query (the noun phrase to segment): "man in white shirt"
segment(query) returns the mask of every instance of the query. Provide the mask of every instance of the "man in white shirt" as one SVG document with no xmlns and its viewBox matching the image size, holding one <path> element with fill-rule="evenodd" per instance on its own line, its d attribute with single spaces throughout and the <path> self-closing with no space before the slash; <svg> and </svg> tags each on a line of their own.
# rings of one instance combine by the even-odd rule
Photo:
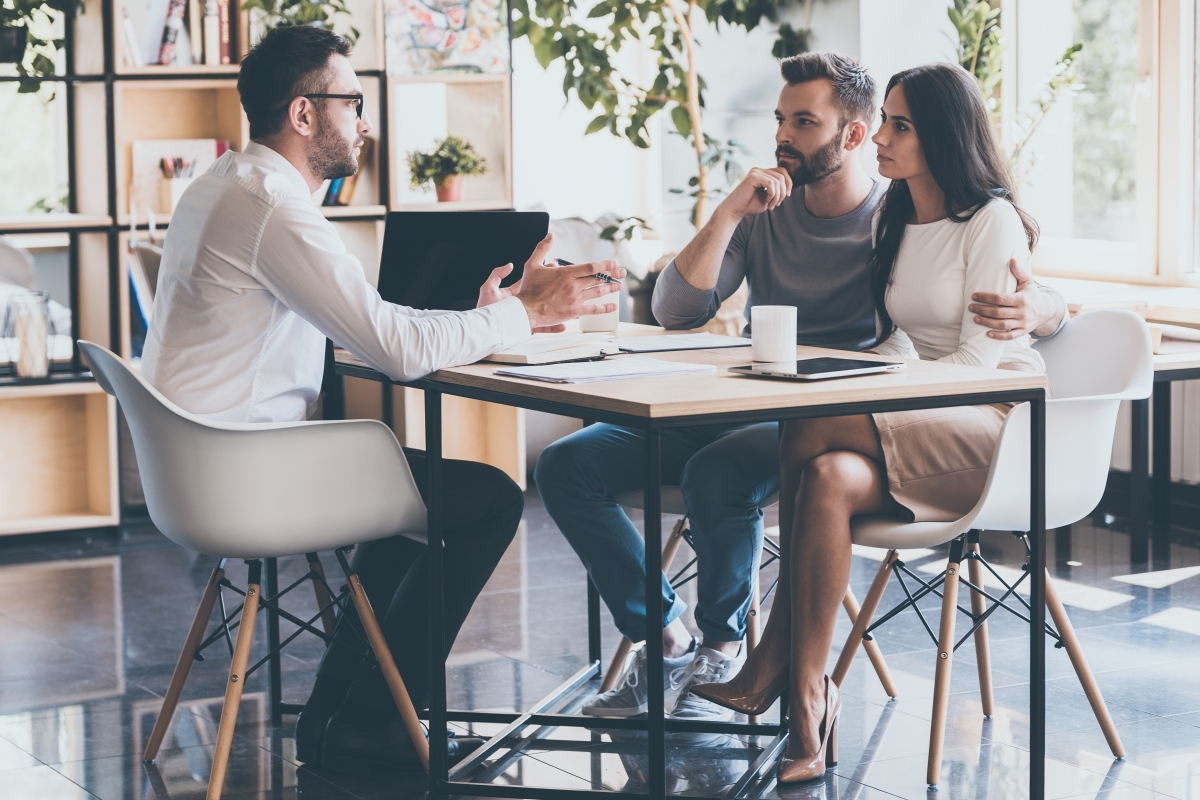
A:
<svg viewBox="0 0 1200 800">
<path fill-rule="evenodd" d="M 242 153 L 226 153 L 186 191 L 174 213 L 164 247 L 155 310 L 143 354 L 142 375 L 184 409 L 214 420 L 254 423 L 304 420 L 314 413 L 322 379 L 326 337 L 394 379 L 415 379 L 443 367 L 473 362 L 580 315 L 616 310 L 614 303 L 589 305 L 585 302 L 620 289 L 618 284 L 596 281 L 595 272 L 622 279 L 624 272 L 611 261 L 567 267 L 543 266 L 552 237 L 535 248 L 519 284 L 500 288 L 513 265 L 498 267 L 480 290 L 479 307 L 465 312 L 419 311 L 384 302 L 310 197 L 326 180 L 355 174 L 359 148 L 372 125 L 363 113 L 363 90 L 347 58 L 351 47 L 336 34 L 309 26 L 287 26 L 268 32 L 243 60 L 238 85 L 252 140 Z M 296 726 L 300 759 L 345 769 L 420 766 L 379 670 L 358 658 L 357 618 L 351 608 L 342 618 L 321 665 L 313 692 Z M 446 642 L 450 647 L 473 602 L 514 535 L 524 506 L 521 491 L 503 473 L 481 464 L 449 461 L 444 466 L 447 518 L 445 522 Z M 360 545 L 353 561 L 372 602 L 414 702 L 420 707 L 428 690 L 426 548 L 398 537 Z M 424 475 L 424 453 L 405 450 L 413 473 Z M 463 756 L 477 743 L 451 740 L 451 761 Z"/>
</svg>

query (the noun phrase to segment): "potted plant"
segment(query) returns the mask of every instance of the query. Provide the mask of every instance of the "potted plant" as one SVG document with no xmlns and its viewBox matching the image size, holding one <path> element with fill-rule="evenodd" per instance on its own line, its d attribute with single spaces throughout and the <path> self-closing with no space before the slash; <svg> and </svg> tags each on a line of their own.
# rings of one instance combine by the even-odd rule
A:
<svg viewBox="0 0 1200 800">
<path fill-rule="evenodd" d="M 337 32 L 352 45 L 356 44 L 360 34 L 359 30 L 352 26 L 346 28 L 341 22 L 350 18 L 351 13 L 344 0 L 242 0 L 240 7 L 242 11 L 257 10 L 262 14 L 254 21 L 261 24 L 267 30 L 286 25 L 309 25 Z"/>
<path fill-rule="evenodd" d="M 435 186 L 438 202 L 453 202 L 461 199 L 461 185 L 463 177 L 483 175 L 487 172 L 486 160 L 480 156 L 470 143 L 458 137 L 448 136 L 436 142 L 433 152 L 414 151 L 407 154 L 406 160 L 410 171 L 411 183 L 414 188 L 421 188 L 432 182 Z"/>
<path fill-rule="evenodd" d="M 64 43 L 62 39 L 43 38 L 52 29 L 57 13 L 72 18 L 83 10 L 83 0 L 22 0 L 11 5 L 0 3 L 0 62 L 16 64 L 19 83 L 18 92 L 31 93 L 39 91 L 41 84 L 40 78 L 55 75 L 55 54 Z"/>
</svg>

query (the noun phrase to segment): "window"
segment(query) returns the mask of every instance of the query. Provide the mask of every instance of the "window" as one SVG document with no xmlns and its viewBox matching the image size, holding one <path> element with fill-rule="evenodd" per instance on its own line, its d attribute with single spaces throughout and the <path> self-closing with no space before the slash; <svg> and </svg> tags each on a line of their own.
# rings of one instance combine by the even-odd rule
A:
<svg viewBox="0 0 1200 800">
<path fill-rule="evenodd" d="M 1080 80 L 1075 90 L 1062 93 L 1033 135 L 1017 168 L 1022 203 L 1040 224 L 1043 238 L 1035 260 L 1040 273 L 1085 274 L 1101 277 L 1150 277 L 1159 273 L 1159 150 L 1160 50 L 1158 46 L 1159 6 L 1186 0 L 1020 0 L 1016 52 L 1009 62 L 1017 71 L 1016 87 L 1005 109 L 1005 124 L 1010 138 L 1020 136 L 1040 98 L 1046 97 L 1046 83 L 1058 60 L 1074 41 L 1083 44 L 1074 69 Z"/>
<path fill-rule="evenodd" d="M 1022 203 L 1041 225 L 1043 237 L 1034 261 L 1040 274 L 1200 285 L 1200 183 L 1194 167 L 1200 163 L 1195 135 L 1200 104 L 1200 77 L 1194 60 L 1199 39 L 1194 0 L 1004 0 L 1004 14 L 1016 14 L 1015 35 L 1009 35 L 1004 74 L 1017 76 L 1004 86 L 1005 140 L 1012 146 L 1028 113 L 1035 108 L 1058 59 L 1073 41 L 1083 45 L 1077 61 L 1078 91 L 1061 96 L 1029 142 L 1018 171 Z"/>
<path fill-rule="evenodd" d="M 18 94 L 16 82 L 0 82 L 0 142 L 4 143 L 0 152 L 0 215 L 19 215 L 64 205 L 68 187 L 66 132 L 66 91 L 61 83 L 46 82 L 38 93 Z"/>
</svg>

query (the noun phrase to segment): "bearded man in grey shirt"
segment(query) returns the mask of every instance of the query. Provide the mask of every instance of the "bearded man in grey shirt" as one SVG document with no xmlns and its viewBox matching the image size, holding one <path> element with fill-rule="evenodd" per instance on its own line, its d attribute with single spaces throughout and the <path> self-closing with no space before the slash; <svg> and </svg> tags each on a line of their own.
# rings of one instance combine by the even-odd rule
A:
<svg viewBox="0 0 1200 800">
<path fill-rule="evenodd" d="M 750 285 L 749 305 L 797 306 L 797 343 L 859 351 L 873 343 L 876 322 L 866 261 L 871 249 L 871 221 L 885 188 L 865 172 L 861 158 L 875 112 L 875 83 L 854 60 L 831 53 L 810 53 L 783 60 L 780 71 L 787 82 L 778 99 L 777 168 L 753 170 L 718 207 L 707 224 L 659 277 L 652 302 L 655 316 L 666 328 L 685 329 L 703 326 L 745 279 Z M 696 622 L 705 639 L 697 643 L 679 619 L 685 608 L 663 575 L 663 645 L 669 709 L 674 719 L 726 720 L 733 714 L 688 692 L 692 684 L 725 681 L 737 673 L 746 657 L 742 645 L 762 540 L 762 504 L 779 489 L 777 422 L 747 426 L 697 427 L 662 431 L 662 484 L 679 484 L 687 505 L 698 566 Z M 585 565 L 622 634 L 635 643 L 657 633 L 646 623 L 642 539 L 613 497 L 644 486 L 642 434 L 612 425 L 592 425 L 551 445 L 538 459 L 535 479 L 544 504 Z M 971 309 L 994 338 L 1055 334 L 1066 314 L 1062 297 L 1038 287 L 1013 263 L 1019 286 L 1014 294 L 977 296 Z M 614 689 L 592 700 L 582 711 L 596 717 L 626 717 L 646 712 L 648 696 L 644 647 Z M 705 734 L 677 734 L 699 740 Z"/>
</svg>

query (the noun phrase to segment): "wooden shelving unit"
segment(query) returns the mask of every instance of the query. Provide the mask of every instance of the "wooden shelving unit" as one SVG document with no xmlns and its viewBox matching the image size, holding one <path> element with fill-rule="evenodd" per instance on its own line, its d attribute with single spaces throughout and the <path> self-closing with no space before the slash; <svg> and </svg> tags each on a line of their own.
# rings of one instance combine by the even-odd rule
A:
<svg viewBox="0 0 1200 800">
<path fill-rule="evenodd" d="M 116 475 L 116 402 L 93 381 L 62 379 L 40 383 L 0 385 L 0 535 L 55 530 L 111 526 L 119 523 Z"/>
<path fill-rule="evenodd" d="M 483 210 L 512 208 L 511 80 L 509 74 L 435 74 L 388 76 L 389 102 L 394 117 L 390 127 L 393 170 L 390 204 L 393 210 Z M 410 187 L 405 155 L 414 149 L 426 147 L 432 139 L 448 135 L 458 136 L 470 142 L 487 161 L 488 173 L 463 180 L 462 201 L 451 203 L 438 203 L 432 190 L 415 190 Z"/>
<path fill-rule="evenodd" d="M 132 359 L 131 304 L 127 259 L 133 141 L 160 139 L 226 139 L 238 151 L 250 140 L 236 88 L 239 65 L 133 66 L 127 63 L 121 47 L 121 4 L 108 0 L 85 0 L 85 12 L 67 24 L 66 74 L 55 79 L 63 89 L 68 107 L 69 213 L 0 218 L 0 233 L 66 233 L 69 239 L 74 337 L 96 342 Z M 321 207 L 351 252 L 361 260 L 368 280 L 376 282 L 386 214 L 390 210 L 468 210 L 512 207 L 511 85 L 509 75 L 443 73 L 414 76 L 388 76 L 385 70 L 384 0 L 346 0 L 361 35 L 350 60 L 362 81 L 375 146 L 359 177 L 351 206 Z M 45 383 L 20 384 L 0 376 L 0 535 L 117 525 L 121 514 L 116 404 L 91 380 L 77 354 L 70 372 Z M 437 204 L 432 193 L 410 193 L 404 156 L 408 149 L 427 146 L 430 133 L 465 136 L 489 160 L 490 174 L 465 181 L 462 202 Z M 447 426 L 464 433 L 449 443 L 448 455 L 493 463 L 524 483 L 523 415 L 517 410 L 464 401 L 468 406 L 446 410 L 463 424 Z M 422 415 L 420 405 L 400 391 L 346 379 L 347 415 L 378 418 L 391 423 L 404 443 L 420 445 L 415 432 Z M 240 59 L 260 30 L 245 13 L 238 13 L 236 51 Z M 170 214 L 155 214 L 161 237 Z M 145 229 L 145 212 L 138 211 L 139 229 Z"/>
</svg>

